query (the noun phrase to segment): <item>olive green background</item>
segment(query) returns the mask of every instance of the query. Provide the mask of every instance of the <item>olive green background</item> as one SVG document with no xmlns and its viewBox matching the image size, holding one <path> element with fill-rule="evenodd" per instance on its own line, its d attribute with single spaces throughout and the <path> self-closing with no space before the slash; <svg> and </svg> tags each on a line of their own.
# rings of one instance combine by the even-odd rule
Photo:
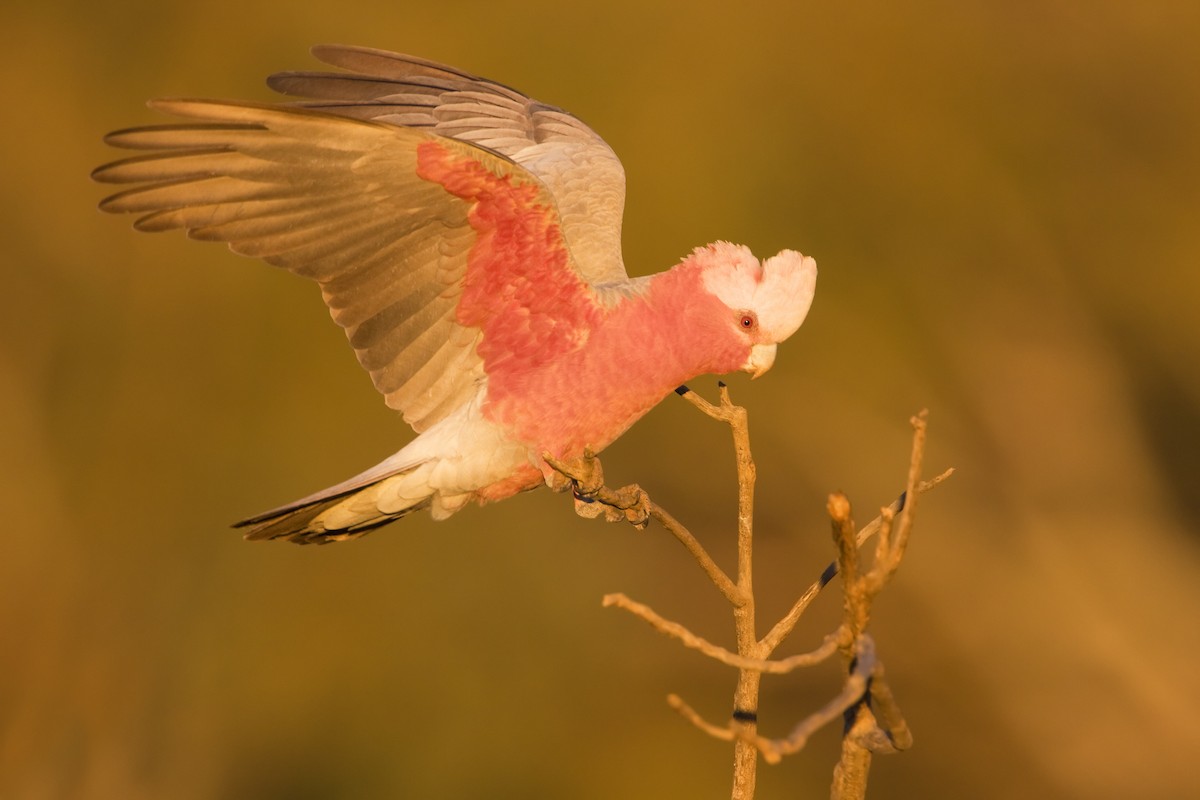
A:
<svg viewBox="0 0 1200 800">
<path fill-rule="evenodd" d="M 156 121 L 142 101 L 163 94 L 267 100 L 266 73 L 314 66 L 305 48 L 327 40 L 419 53 L 491 77 L 577 113 L 607 138 L 627 165 L 626 261 L 635 275 L 666 268 L 694 246 L 723 237 L 767 255 L 788 246 L 816 256 L 822 272 L 811 316 L 763 380 L 730 379 L 735 399 L 749 408 L 759 473 L 757 584 L 765 627 L 831 558 L 823 497 L 844 488 L 864 521 L 902 488 L 912 412 L 930 408 L 929 472 L 955 465 L 959 475 L 924 499 L 909 555 L 872 621 L 881 655 L 917 740 L 912 751 L 875 760 L 870 797 L 1179 797 L 1200 794 L 1197 659 L 1200 654 L 1200 324 L 1200 6 L 1189 2 L 578 3 L 548 2 L 115 2 L 8 6 L 0 15 L 4 68 L 0 171 L 0 516 L 0 798 L 15 798 L 655 798 L 727 796 L 731 753 L 675 717 L 662 698 L 676 691 L 712 720 L 728 714 L 734 675 L 598 602 L 604 592 L 624 591 L 722 644 L 732 641 L 728 611 L 681 549 L 663 533 L 576 519 L 566 498 L 541 491 L 439 523 L 416 516 L 350 544 L 321 548 L 243 542 L 228 523 L 340 480 L 396 450 L 410 434 L 377 397 L 309 284 L 215 246 L 131 232 L 128 221 L 99 214 L 88 171 L 113 156 L 99 138 L 113 128 Z M 604 455 L 613 483 L 639 481 L 729 563 L 735 496 L 728 433 L 672 396 Z M 762 730 L 778 736 L 837 691 L 837 664 L 764 682 Z M 779 767 L 762 767 L 759 798 L 825 797 L 838 739 L 832 728 Z M 837 619 L 832 591 L 801 626 L 787 653 L 813 647 Z M 714 379 L 692 384 L 712 398 Z"/>
</svg>

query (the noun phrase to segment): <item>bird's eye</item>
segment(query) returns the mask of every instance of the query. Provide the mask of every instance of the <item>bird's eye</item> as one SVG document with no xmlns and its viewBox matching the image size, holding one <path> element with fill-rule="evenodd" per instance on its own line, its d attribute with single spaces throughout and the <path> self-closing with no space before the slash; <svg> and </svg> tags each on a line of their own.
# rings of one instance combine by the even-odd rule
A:
<svg viewBox="0 0 1200 800">
<path fill-rule="evenodd" d="M 757 318 L 752 312 L 744 312 L 740 318 L 740 325 L 743 330 L 750 331 L 754 330 L 757 326 L 758 323 Z"/>
</svg>

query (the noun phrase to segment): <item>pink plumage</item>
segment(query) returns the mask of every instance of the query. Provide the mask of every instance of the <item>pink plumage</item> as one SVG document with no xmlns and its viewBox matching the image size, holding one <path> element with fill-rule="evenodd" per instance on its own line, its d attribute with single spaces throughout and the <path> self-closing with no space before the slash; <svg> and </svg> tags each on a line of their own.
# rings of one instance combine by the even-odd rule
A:
<svg viewBox="0 0 1200 800">
<path fill-rule="evenodd" d="M 95 170 L 97 181 L 136 184 L 102 202 L 105 211 L 140 213 L 136 228 L 151 231 L 184 228 L 194 238 L 216 241 L 319 282 L 323 297 L 379 391 L 419 434 L 397 454 L 347 481 L 240 523 L 249 538 L 282 538 L 303 543 L 349 539 L 421 508 L 442 519 L 471 502 L 487 504 L 539 486 L 552 475 L 541 455 L 573 458 L 611 443 L 674 388 L 700 374 L 744 370 L 757 377 L 773 364 L 777 345 L 800 327 L 812 301 L 816 262 L 791 250 L 761 261 L 745 247 L 721 242 L 698 248 L 674 268 L 648 277 L 628 279 L 619 248 L 625 177 L 616 156 L 593 131 L 574 117 L 503 86 L 433 62 L 366 48 L 324 46 L 313 53 L 344 72 L 285 72 L 269 79 L 274 89 L 310 99 L 290 106 L 175 100 L 151 104 L 191 122 L 118 131 L 107 138 L 115 146 L 148 151 Z"/>
</svg>

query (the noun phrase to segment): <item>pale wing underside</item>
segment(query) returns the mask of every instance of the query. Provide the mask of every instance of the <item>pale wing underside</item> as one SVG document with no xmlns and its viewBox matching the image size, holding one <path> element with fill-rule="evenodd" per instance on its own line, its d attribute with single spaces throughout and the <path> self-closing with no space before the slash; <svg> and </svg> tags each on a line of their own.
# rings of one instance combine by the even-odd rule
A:
<svg viewBox="0 0 1200 800">
<path fill-rule="evenodd" d="M 432 138 L 484 164 L 493 173 L 532 181 L 521 168 L 478 149 L 434 137 L 426 132 L 299 109 L 260 105 L 177 100 L 156 102 L 154 107 L 196 121 L 189 124 L 139 128 L 113 133 L 107 140 L 117 147 L 155 151 L 100 167 L 93 176 L 102 182 L 143 184 L 105 199 L 104 211 L 138 213 L 137 228 L 152 231 L 184 227 L 193 238 L 227 242 L 235 252 L 257 257 L 319 282 L 333 318 L 345 329 L 359 359 L 386 400 L 420 433 L 477 393 L 484 373 L 476 348 L 481 332 L 457 324 L 455 311 L 475 234 L 468 220 L 469 204 L 417 176 L 417 146 Z"/>
<path fill-rule="evenodd" d="M 620 241 L 625 189 L 624 169 L 610 147 L 586 125 L 565 111 L 533 100 L 508 87 L 449 67 L 414 57 L 373 49 L 332 45 L 313 48 L 314 55 L 323 62 L 348 71 L 344 73 L 286 72 L 271 76 L 268 84 L 279 92 L 309 99 L 299 105 L 339 115 L 423 129 L 494 151 L 524 167 L 547 187 L 558 209 L 564 237 L 580 273 L 592 285 L 619 283 L 627 278 L 621 255 Z"/>
</svg>

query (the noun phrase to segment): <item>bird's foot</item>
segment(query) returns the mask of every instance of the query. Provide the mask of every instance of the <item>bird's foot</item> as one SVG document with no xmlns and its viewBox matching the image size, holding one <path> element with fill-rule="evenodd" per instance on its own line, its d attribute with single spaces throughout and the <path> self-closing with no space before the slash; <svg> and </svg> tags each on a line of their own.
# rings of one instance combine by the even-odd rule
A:
<svg viewBox="0 0 1200 800">
<path fill-rule="evenodd" d="M 552 490 L 558 492 L 572 491 L 576 514 L 586 518 L 596 518 L 602 516 L 609 522 L 628 521 L 639 529 L 645 528 L 651 518 L 649 497 L 636 483 L 614 490 L 606 486 L 600 461 L 590 449 L 586 449 L 581 458 L 561 462 L 547 453 L 542 457 L 553 470 L 547 481 Z"/>
<path fill-rule="evenodd" d="M 583 455 L 579 458 L 562 461 L 547 453 L 543 454 L 543 460 L 553 469 L 548 478 L 548 483 L 553 491 L 560 492 L 570 490 L 577 496 L 593 496 L 605 487 L 602 467 L 599 460 L 590 448 L 585 448 Z"/>
</svg>

